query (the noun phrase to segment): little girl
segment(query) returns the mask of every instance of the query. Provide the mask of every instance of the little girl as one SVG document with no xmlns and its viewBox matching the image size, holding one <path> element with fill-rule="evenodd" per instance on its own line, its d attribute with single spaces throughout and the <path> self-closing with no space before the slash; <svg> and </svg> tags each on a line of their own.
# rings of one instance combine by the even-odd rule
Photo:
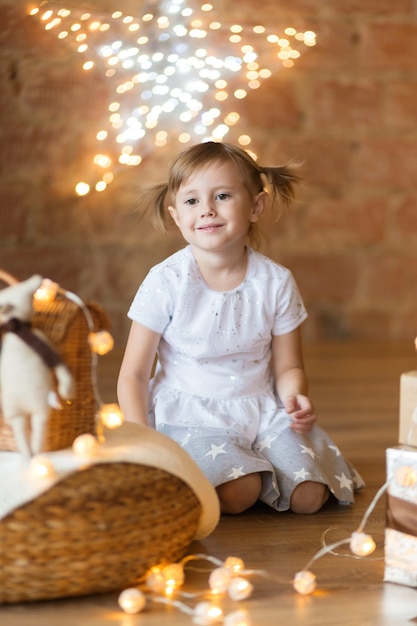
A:
<svg viewBox="0 0 417 626">
<path fill-rule="evenodd" d="M 180 154 L 173 163 L 167 183 L 152 187 L 143 196 L 143 208 L 152 210 L 158 224 L 164 228 L 167 209 L 188 245 L 151 269 L 135 296 L 128 315 L 133 320 L 118 380 L 118 395 L 121 408 L 128 420 L 152 426 L 177 441 L 193 458 L 216 488 L 223 513 L 240 513 L 260 499 L 278 511 L 290 510 L 305 514 L 317 512 L 332 494 L 340 503 L 353 503 L 355 490 L 363 486 L 363 481 L 326 433 L 317 426 L 313 405 L 307 395 L 307 380 L 303 364 L 299 327 L 306 317 L 306 312 L 291 272 L 248 246 L 257 241 L 255 227 L 270 196 L 273 207 L 291 202 L 297 177 L 289 166 L 261 167 L 244 150 L 226 143 L 207 142 L 191 147 Z M 151 380 L 155 355 L 157 359 L 155 375 Z"/>
</svg>

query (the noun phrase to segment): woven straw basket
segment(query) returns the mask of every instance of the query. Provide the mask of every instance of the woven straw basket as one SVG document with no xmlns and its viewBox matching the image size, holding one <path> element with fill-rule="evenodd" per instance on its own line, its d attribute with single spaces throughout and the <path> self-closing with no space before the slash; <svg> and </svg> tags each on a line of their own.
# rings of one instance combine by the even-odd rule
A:
<svg viewBox="0 0 417 626">
<path fill-rule="evenodd" d="M 84 314 L 77 304 L 58 292 L 56 299 L 49 303 L 34 301 L 34 313 L 32 319 L 33 326 L 43 331 L 51 341 L 72 373 L 75 383 L 75 395 L 70 403 L 64 403 L 62 409 L 58 410 L 51 408 L 44 441 L 44 451 L 63 449 L 70 446 L 78 435 L 85 433 L 95 434 L 95 418 L 97 410 L 97 404 L 93 389 L 92 372 L 92 356 L 88 340 L 89 328 Z M 0 450 L 16 450 L 12 428 L 3 421 L 0 410 Z M 87 308 L 95 326 L 94 331 L 109 328 L 109 320 L 103 310 L 95 304 L 88 304 Z M 10 285 L 19 281 L 6 272 L 0 270 L 0 280 Z"/>
<path fill-rule="evenodd" d="M 201 513 L 201 505 L 192 489 L 180 479 L 161 469 L 129 463 L 97 464 L 71 475 L 31 502 L 14 511 L 0 522 L 0 569 L 1 573 L 0 602 L 4 604 L 113 591 L 139 583 L 149 568 L 162 562 L 173 562 L 182 557 L 194 537 Z"/>
</svg>

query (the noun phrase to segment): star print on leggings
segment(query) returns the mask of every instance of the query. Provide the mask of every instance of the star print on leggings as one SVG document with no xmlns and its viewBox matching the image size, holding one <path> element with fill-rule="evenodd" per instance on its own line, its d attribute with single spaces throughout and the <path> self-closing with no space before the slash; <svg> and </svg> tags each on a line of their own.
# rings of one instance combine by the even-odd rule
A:
<svg viewBox="0 0 417 626">
<path fill-rule="evenodd" d="M 203 456 L 212 456 L 213 462 L 219 454 L 227 454 L 226 450 L 224 450 L 224 446 L 226 445 L 226 441 L 219 446 L 215 445 L 216 444 L 211 444 L 211 449 Z"/>
</svg>

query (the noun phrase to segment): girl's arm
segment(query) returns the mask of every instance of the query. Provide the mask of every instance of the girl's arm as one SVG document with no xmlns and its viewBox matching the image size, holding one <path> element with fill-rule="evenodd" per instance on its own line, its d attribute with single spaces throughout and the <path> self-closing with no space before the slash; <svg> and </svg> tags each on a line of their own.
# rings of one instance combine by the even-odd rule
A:
<svg viewBox="0 0 417 626">
<path fill-rule="evenodd" d="M 161 334 L 156 333 L 136 322 L 132 323 L 118 378 L 117 389 L 118 398 L 120 407 L 127 421 L 148 425 L 148 387 Z"/>
<path fill-rule="evenodd" d="M 273 336 L 272 343 L 272 351 L 273 369 L 277 391 L 284 404 L 286 412 L 294 419 L 290 427 L 301 433 L 309 432 L 316 421 L 313 405 L 307 395 L 308 391 L 308 382 L 304 367 L 302 352 L 300 328 L 297 328 L 289 333 L 278 336 Z"/>
</svg>

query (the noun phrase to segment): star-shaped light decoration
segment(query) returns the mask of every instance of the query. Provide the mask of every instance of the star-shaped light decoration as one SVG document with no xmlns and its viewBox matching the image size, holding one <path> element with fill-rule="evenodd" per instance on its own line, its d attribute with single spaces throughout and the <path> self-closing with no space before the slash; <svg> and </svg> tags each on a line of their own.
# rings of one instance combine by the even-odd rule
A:
<svg viewBox="0 0 417 626">
<path fill-rule="evenodd" d="M 246 97 L 248 91 L 256 89 L 280 67 L 292 67 L 301 54 L 299 48 L 316 45 L 316 37 L 313 31 L 300 32 L 289 26 L 280 36 L 261 24 L 248 27 L 237 24 L 225 25 L 213 16 L 213 4 L 187 0 L 147 0 L 141 16 L 127 15 L 118 10 L 109 15 L 96 15 L 79 7 L 64 8 L 64 3 L 45 0 L 30 10 L 30 14 L 38 17 L 46 31 L 54 31 L 60 40 L 65 40 L 83 56 L 82 66 L 85 71 L 101 71 L 111 83 L 113 97 L 108 106 L 108 120 L 96 133 L 98 146 L 88 181 L 78 184 L 76 190 L 79 195 L 87 194 L 93 185 L 97 191 L 103 191 L 112 180 L 118 165 L 137 166 L 155 146 L 163 146 L 173 140 L 183 144 L 211 140 L 222 141 L 231 127 L 239 122 L 238 101 Z M 243 133 L 238 140 L 242 146 L 250 146 L 251 137 Z"/>
</svg>

